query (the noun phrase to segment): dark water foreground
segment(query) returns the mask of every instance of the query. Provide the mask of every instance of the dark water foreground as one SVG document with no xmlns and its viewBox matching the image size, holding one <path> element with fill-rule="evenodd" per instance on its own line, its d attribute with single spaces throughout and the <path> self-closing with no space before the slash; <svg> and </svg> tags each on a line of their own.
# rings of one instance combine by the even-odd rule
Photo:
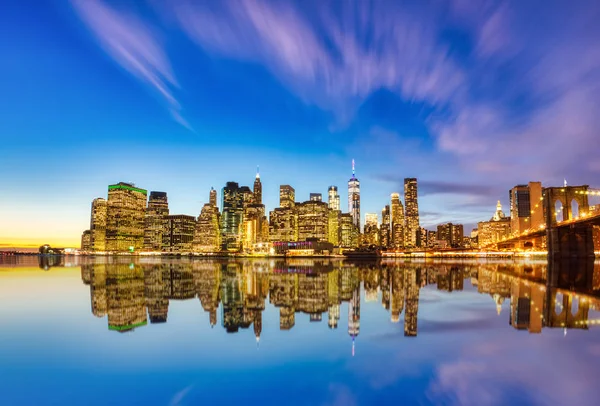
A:
<svg viewBox="0 0 600 406">
<path fill-rule="evenodd" d="M 5 259 L 0 264 L 0 405 L 90 404 L 140 404 L 175 405 L 209 404 L 346 405 L 369 404 L 452 404 L 465 405 L 550 404 L 597 405 L 600 395 L 600 263 L 588 262 L 549 265 L 545 262 L 386 261 L 358 262 L 301 259 L 284 262 L 279 260 L 176 260 L 112 258 L 84 259 L 26 257 Z"/>
</svg>

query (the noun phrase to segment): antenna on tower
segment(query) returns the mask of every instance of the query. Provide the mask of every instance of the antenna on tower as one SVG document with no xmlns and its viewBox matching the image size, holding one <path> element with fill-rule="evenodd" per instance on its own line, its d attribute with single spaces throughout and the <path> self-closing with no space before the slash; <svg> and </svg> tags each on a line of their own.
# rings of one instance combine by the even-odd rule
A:
<svg viewBox="0 0 600 406">
<path fill-rule="evenodd" d="M 257 168 L 256 177 L 257 179 L 260 178 L 259 171 L 259 167 L 257 164 Z"/>
<path fill-rule="evenodd" d="M 353 158 L 352 160 L 352 175 L 354 179 L 355 176 L 355 162 Z"/>
</svg>

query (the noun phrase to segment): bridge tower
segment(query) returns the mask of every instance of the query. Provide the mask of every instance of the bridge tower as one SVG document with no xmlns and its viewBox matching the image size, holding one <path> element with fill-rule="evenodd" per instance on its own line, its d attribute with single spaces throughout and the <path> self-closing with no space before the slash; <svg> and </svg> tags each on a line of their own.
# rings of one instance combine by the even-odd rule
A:
<svg viewBox="0 0 600 406">
<path fill-rule="evenodd" d="M 589 225 L 573 223 L 569 224 L 577 215 L 573 209 L 577 208 L 578 213 L 589 212 L 588 193 L 589 185 L 576 186 L 550 187 L 544 189 L 544 203 L 548 256 L 550 260 L 561 258 L 594 256 L 593 229 Z M 562 221 L 557 221 L 557 218 L 562 215 Z"/>
</svg>

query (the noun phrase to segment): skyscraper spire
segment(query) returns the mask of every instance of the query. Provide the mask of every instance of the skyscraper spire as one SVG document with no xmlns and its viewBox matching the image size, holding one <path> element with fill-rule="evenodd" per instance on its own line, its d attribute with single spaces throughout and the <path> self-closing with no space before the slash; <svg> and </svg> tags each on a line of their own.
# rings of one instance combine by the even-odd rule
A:
<svg viewBox="0 0 600 406">
<path fill-rule="evenodd" d="M 259 167 L 257 164 L 256 179 L 260 179 L 259 171 Z"/>
<path fill-rule="evenodd" d="M 352 161 L 352 178 L 355 178 L 355 162 L 353 158 Z"/>
</svg>

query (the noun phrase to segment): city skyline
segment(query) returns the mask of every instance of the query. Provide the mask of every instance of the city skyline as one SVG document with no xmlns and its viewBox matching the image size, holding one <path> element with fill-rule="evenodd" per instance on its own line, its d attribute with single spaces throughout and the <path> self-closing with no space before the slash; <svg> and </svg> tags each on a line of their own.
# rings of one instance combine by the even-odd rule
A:
<svg viewBox="0 0 600 406">
<path fill-rule="evenodd" d="M 555 186 L 565 178 L 572 184 L 593 184 L 600 170 L 591 149 L 599 125 L 596 114 L 599 58 L 592 51 L 600 36 L 596 22 L 600 9 L 593 0 L 535 10 L 529 4 L 509 3 L 463 7 L 459 1 L 415 4 L 371 3 L 349 8 L 291 1 L 279 4 L 243 1 L 236 13 L 230 1 L 211 8 L 185 1 L 141 4 L 73 0 L 65 3 L 14 2 L 3 6 L 0 21 L 10 38 L 0 49 L 8 63 L 0 67 L 0 75 L 7 78 L 0 131 L 7 153 L 0 162 L 4 192 L 0 198 L 0 246 L 77 245 L 79 231 L 88 220 L 87 206 L 102 186 L 123 180 L 170 193 L 173 212 L 197 214 L 210 187 L 238 178 L 260 162 L 266 207 L 276 207 L 277 185 L 292 184 L 300 197 L 314 191 L 326 196 L 329 184 L 343 190 L 350 174 L 346 163 L 355 157 L 361 184 L 361 212 L 379 212 L 391 191 L 401 192 L 402 178 L 412 175 L 420 180 L 420 221 L 428 228 L 451 220 L 472 227 L 487 215 L 498 199 L 509 208 L 506 190 L 531 179 Z M 230 34 L 220 39 L 215 26 Z M 529 23 L 533 14 L 538 24 L 534 27 Z"/>
</svg>

